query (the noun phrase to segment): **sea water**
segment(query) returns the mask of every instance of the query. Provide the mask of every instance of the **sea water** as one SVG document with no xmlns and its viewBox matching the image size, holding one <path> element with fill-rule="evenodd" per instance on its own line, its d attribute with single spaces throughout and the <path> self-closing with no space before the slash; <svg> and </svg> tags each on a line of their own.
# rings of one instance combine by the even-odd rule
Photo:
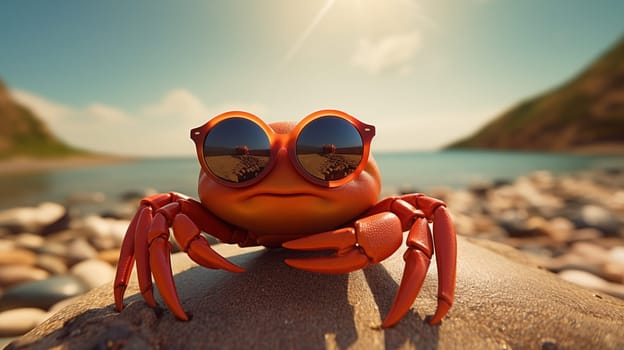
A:
<svg viewBox="0 0 624 350">
<path fill-rule="evenodd" d="M 432 151 L 425 152 L 376 153 L 375 158 L 382 173 L 384 192 L 388 193 L 400 188 L 407 188 L 422 191 L 439 186 L 459 188 L 475 183 L 498 181 L 510 181 L 517 177 L 538 170 L 546 170 L 556 173 L 564 173 L 587 169 L 606 168 L 624 169 L 624 156 L 599 156 L 544 153 L 503 152 L 491 151 Z M 82 194 L 101 193 L 110 200 L 114 200 L 124 193 L 152 189 L 159 192 L 175 191 L 196 197 L 199 166 L 196 158 L 149 158 L 131 162 L 22 174 L 0 175 L 0 210 L 17 206 L 34 205 L 43 201 L 53 201 L 62 203 L 68 199 Z"/>
</svg>

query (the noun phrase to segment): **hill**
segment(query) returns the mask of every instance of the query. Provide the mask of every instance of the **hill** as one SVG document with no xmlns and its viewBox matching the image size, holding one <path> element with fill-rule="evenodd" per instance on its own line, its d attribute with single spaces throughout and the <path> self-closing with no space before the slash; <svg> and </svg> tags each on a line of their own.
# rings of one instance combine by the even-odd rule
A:
<svg viewBox="0 0 624 350">
<path fill-rule="evenodd" d="M 5 85 L 0 80 L 0 160 L 17 157 L 55 157 L 79 155 L 87 155 L 87 152 L 71 147 L 60 140 L 50 131 L 44 123 L 27 108 L 14 101 Z"/>
<path fill-rule="evenodd" d="M 617 44 L 600 57 L 578 76 L 565 84 L 540 96 L 528 99 L 496 118 L 472 135 L 449 145 L 451 149 L 465 148 L 540 151 L 604 151 L 615 149 L 620 152 L 624 149 L 624 37 Z"/>
</svg>

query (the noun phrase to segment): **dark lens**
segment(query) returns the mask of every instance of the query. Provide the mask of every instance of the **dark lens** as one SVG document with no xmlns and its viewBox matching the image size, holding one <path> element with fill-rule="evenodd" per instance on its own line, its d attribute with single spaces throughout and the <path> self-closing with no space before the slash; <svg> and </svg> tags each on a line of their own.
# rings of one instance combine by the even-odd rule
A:
<svg viewBox="0 0 624 350">
<path fill-rule="evenodd" d="M 310 174 L 316 178 L 326 181 L 339 180 L 354 172 L 362 160 L 363 150 L 363 141 L 357 129 L 348 120 L 333 116 L 327 116 L 315 120 L 305 126 L 298 137 L 296 147 L 297 158 L 301 166 Z"/>
<path fill-rule="evenodd" d="M 204 141 L 203 150 L 206 164 L 212 173 L 223 180 L 234 183 L 240 183 L 253 179 L 259 175 L 270 161 L 270 142 L 264 130 L 255 123 L 247 119 L 234 117 L 222 121 L 209 131 Z"/>
</svg>

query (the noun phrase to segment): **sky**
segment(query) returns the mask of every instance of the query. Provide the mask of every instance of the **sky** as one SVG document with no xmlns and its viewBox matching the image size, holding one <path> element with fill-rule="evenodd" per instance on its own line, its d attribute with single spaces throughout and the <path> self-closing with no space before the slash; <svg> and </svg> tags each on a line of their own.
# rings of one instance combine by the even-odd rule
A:
<svg viewBox="0 0 624 350">
<path fill-rule="evenodd" d="M 108 153 L 143 156 L 194 156 L 194 147 L 188 132 L 218 114 L 232 109 L 249 111 L 267 121 L 297 121 L 318 109 L 338 108 L 377 128 L 372 151 L 434 150 L 469 134 L 519 102 L 565 83 L 624 35 L 624 1 L 532 0 L 271 0 L 256 1 L 72 0 L 56 1 L 8 0 L 0 2 L 0 78 L 8 85 L 13 96 L 44 119 L 55 133 L 75 146 Z"/>
</svg>

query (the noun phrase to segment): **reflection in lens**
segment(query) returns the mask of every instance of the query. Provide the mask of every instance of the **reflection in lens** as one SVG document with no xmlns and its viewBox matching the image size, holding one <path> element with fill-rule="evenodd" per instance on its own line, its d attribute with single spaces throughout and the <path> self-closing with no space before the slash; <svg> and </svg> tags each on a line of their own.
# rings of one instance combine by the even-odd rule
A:
<svg viewBox="0 0 624 350">
<path fill-rule="evenodd" d="M 310 174 L 316 178 L 326 181 L 339 180 L 354 172 L 362 160 L 363 150 L 363 141 L 357 129 L 347 120 L 332 115 L 314 120 L 303 128 L 297 140 L 296 149 L 297 158 L 301 166 Z"/>
<path fill-rule="evenodd" d="M 270 159 L 270 141 L 262 128 L 250 120 L 234 117 L 220 122 L 208 132 L 204 141 L 203 149 L 206 165 L 213 174 L 223 180 L 234 183 L 239 183 L 251 180 L 258 176 L 268 164 Z"/>
</svg>

